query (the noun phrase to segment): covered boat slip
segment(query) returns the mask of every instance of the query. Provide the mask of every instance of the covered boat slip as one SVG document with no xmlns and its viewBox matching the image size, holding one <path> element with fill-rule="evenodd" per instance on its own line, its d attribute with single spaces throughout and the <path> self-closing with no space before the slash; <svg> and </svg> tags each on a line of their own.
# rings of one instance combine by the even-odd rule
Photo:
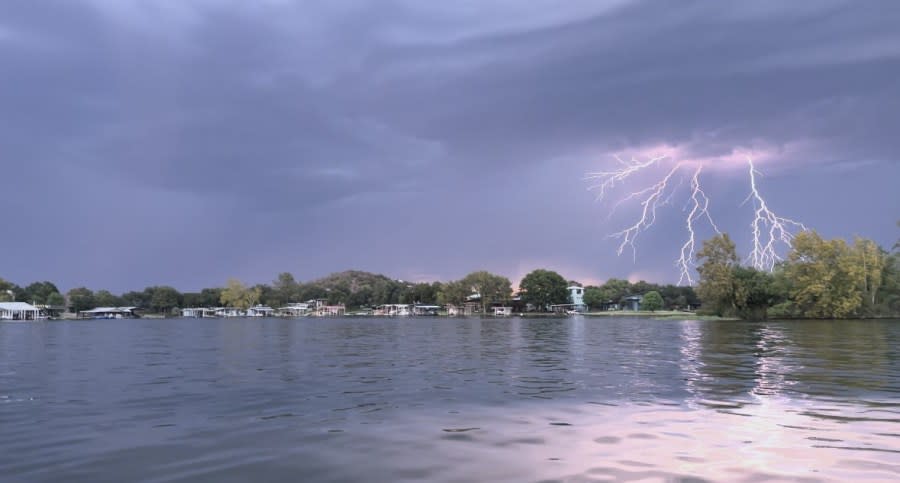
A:
<svg viewBox="0 0 900 483">
<path fill-rule="evenodd" d="M 0 302 L 0 320 L 39 320 L 44 318 L 40 309 L 30 304 L 22 302 Z"/>
<path fill-rule="evenodd" d="M 82 311 L 78 313 L 79 318 L 110 319 L 135 318 L 138 315 L 135 313 L 136 307 L 99 307 L 90 310 Z"/>
</svg>

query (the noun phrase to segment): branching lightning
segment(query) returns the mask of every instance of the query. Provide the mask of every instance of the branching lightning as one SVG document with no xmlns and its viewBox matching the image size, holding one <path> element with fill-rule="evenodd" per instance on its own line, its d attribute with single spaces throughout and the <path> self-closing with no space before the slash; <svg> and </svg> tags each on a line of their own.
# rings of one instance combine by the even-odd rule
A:
<svg viewBox="0 0 900 483">
<path fill-rule="evenodd" d="M 754 209 L 754 218 L 751 224 L 753 247 L 747 260 L 755 269 L 771 271 L 777 262 L 782 259 L 775 250 L 780 242 L 786 247 L 791 247 L 794 235 L 791 229 L 805 231 L 806 227 L 800 222 L 778 216 L 768 208 L 767 203 L 761 195 L 757 186 L 756 176 L 762 174 L 755 169 L 752 159 L 748 158 L 751 192 L 746 201 L 753 200 Z"/>
<path fill-rule="evenodd" d="M 682 163 L 677 163 L 659 182 L 647 188 L 630 194 L 624 198 L 617 205 L 635 198 L 645 196 L 641 202 L 642 208 L 640 219 L 632 226 L 611 235 L 611 236 L 622 240 L 617 250 L 617 254 L 621 255 L 626 247 L 630 247 L 636 260 L 636 253 L 635 240 L 639 234 L 653 225 L 656 220 L 658 208 L 665 205 L 667 201 L 663 197 L 669 186 L 669 182 L 682 166 Z"/>
<path fill-rule="evenodd" d="M 645 161 L 616 159 L 619 166 L 615 169 L 590 173 L 585 178 L 593 183 L 589 188 L 597 193 L 596 200 L 601 203 L 619 186 L 640 173 L 648 172 L 659 165 L 672 163 L 671 167 L 658 181 L 643 189 L 624 194 L 611 208 L 610 217 L 621 205 L 638 200 L 640 207 L 640 215 L 635 223 L 609 236 L 620 240 L 617 250 L 617 255 L 622 255 L 626 248 L 630 248 L 635 259 L 637 251 L 635 242 L 639 234 L 649 229 L 656 221 L 659 209 L 670 203 L 685 177 L 690 176 L 690 195 L 683 211 L 687 212 L 685 223 L 687 237 L 680 250 L 680 256 L 674 261 L 679 273 L 679 284 L 694 285 L 695 253 L 697 246 L 698 229 L 705 223 L 717 234 L 721 233 L 710 212 L 710 199 L 702 187 L 700 178 L 706 163 L 677 161 L 665 155 L 651 158 Z M 757 269 L 771 271 L 779 260 L 778 249 L 791 247 L 795 231 L 807 229 L 803 224 L 777 215 L 769 208 L 757 185 L 757 176 L 762 174 L 754 167 L 752 159 L 746 158 L 749 169 L 750 193 L 744 204 L 752 200 L 754 212 L 751 228 L 753 248 L 746 262 Z M 692 174 L 686 173 L 688 167 L 693 167 Z"/>
<path fill-rule="evenodd" d="M 690 201 L 692 208 L 687 217 L 686 222 L 686 227 L 688 234 L 688 238 L 682 246 L 679 259 L 676 261 L 676 265 L 679 269 L 680 274 L 678 284 L 681 285 L 686 283 L 693 286 L 694 282 L 692 275 L 693 261 L 696 244 L 695 222 L 705 217 L 716 233 L 721 233 L 711 216 L 708 210 L 710 201 L 708 197 L 701 187 L 699 177 L 703 169 L 703 165 L 699 165 L 696 169 L 691 180 L 691 196 Z"/>
</svg>

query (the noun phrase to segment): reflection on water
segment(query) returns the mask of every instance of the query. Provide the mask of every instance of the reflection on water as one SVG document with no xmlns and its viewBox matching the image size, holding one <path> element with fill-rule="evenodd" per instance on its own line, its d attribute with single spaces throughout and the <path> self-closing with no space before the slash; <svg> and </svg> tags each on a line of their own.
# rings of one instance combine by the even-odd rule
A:
<svg viewBox="0 0 900 483">
<path fill-rule="evenodd" d="M 0 324 L 0 474 L 3 481 L 534 481 L 687 480 L 749 481 L 781 477 L 806 481 L 893 480 L 900 478 L 900 324 L 896 321 L 784 322 L 759 324 L 575 318 L 559 319 L 390 319 L 109 321 Z"/>
</svg>

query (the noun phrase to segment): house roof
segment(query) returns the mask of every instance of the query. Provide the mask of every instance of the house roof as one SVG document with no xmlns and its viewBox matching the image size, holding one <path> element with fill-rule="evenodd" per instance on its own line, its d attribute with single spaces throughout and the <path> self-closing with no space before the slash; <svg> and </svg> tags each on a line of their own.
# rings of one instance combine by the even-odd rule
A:
<svg viewBox="0 0 900 483">
<path fill-rule="evenodd" d="M 90 310 L 82 311 L 82 313 L 105 313 L 126 312 L 130 312 L 136 309 L 136 307 L 98 307 Z"/>
<path fill-rule="evenodd" d="M 23 302 L 0 302 L 0 310 L 15 311 L 30 311 L 39 310 L 38 308 L 30 304 Z"/>
</svg>

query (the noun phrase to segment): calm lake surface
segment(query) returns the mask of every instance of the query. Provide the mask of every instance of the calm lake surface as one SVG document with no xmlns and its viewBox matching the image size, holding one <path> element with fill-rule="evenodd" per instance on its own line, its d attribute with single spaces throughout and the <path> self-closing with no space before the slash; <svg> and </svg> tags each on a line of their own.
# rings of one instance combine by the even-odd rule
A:
<svg viewBox="0 0 900 483">
<path fill-rule="evenodd" d="M 158 320 L 0 323 L 0 481 L 197 481 L 212 482 L 319 481 L 326 482 L 465 481 L 900 481 L 900 321 L 871 321 L 742 323 L 571 317 L 563 319 L 470 319 L 420 318 Z"/>
</svg>

